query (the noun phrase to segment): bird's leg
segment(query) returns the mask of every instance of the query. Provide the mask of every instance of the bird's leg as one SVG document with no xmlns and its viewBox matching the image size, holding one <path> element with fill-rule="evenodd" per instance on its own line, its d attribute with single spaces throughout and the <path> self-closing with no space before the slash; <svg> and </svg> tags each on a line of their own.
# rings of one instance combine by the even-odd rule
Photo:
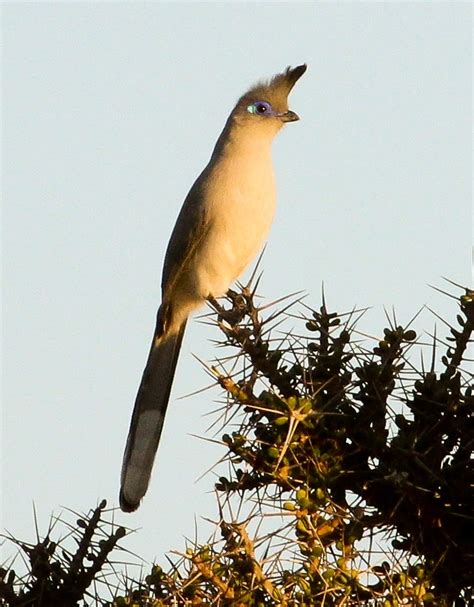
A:
<svg viewBox="0 0 474 607">
<path fill-rule="evenodd" d="M 210 295 L 207 298 L 207 300 L 216 311 L 223 319 L 227 311 L 223 308 L 217 300 L 217 299 Z"/>
</svg>

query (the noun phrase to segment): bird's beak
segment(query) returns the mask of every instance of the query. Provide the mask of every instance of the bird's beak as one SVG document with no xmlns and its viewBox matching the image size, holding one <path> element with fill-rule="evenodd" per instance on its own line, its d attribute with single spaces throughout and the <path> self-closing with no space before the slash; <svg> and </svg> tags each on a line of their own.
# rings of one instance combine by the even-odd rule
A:
<svg viewBox="0 0 474 607">
<path fill-rule="evenodd" d="M 283 122 L 292 122 L 300 120 L 299 116 L 293 111 L 289 110 L 287 112 L 279 113 L 278 116 Z"/>
</svg>

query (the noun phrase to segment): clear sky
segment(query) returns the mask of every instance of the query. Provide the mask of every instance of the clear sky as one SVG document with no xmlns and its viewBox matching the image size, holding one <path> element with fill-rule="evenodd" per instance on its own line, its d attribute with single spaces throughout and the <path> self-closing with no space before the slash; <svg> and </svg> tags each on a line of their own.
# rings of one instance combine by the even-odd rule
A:
<svg viewBox="0 0 474 607">
<path fill-rule="evenodd" d="M 309 69 L 293 90 L 290 106 L 302 120 L 286 126 L 273 145 L 279 207 L 263 261 L 264 276 L 259 291 L 269 300 L 305 288 L 307 304 L 318 307 L 323 280 L 329 307 L 342 312 L 357 306 L 373 306 L 359 327 L 369 334 L 381 333 L 385 307 L 395 306 L 400 323 L 406 322 L 426 303 L 442 315 L 454 317 L 454 304 L 428 287 L 429 283 L 445 288 L 442 275 L 466 285 L 471 281 L 471 4 L 452 2 L 197 3 L 19 3 L 3 5 L 3 276 L 4 379 L 2 430 L 2 526 L 23 539 L 34 540 L 33 501 L 43 530 L 60 505 L 86 511 L 103 498 L 117 505 L 120 464 L 134 399 L 148 350 L 159 300 L 162 261 L 173 223 L 189 187 L 208 160 L 215 141 L 236 99 L 255 81 L 305 61 Z M 194 321 L 189 323 L 150 490 L 141 508 L 133 515 L 116 514 L 116 521 L 141 530 L 124 544 L 147 559 L 162 558 L 164 550 L 184 548 L 183 536 L 194 536 L 195 518 L 202 539 L 209 531 L 200 516 L 216 517 L 211 474 L 199 479 L 225 451 L 193 435 L 220 438 L 206 431 L 221 392 L 216 388 L 178 401 L 179 397 L 208 385 L 209 378 L 193 355 L 210 361 L 216 354 L 211 342 L 217 330 Z M 436 319 L 426 310 L 416 325 L 431 331 Z"/>
</svg>

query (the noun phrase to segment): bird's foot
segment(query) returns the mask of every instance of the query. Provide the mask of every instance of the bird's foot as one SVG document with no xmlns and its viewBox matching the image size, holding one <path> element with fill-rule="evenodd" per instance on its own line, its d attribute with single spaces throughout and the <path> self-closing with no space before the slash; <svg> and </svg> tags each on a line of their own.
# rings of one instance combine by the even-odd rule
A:
<svg viewBox="0 0 474 607">
<path fill-rule="evenodd" d="M 245 315 L 247 311 L 247 302 L 245 296 L 242 294 L 229 289 L 226 295 L 228 300 L 232 303 L 232 307 L 229 309 L 224 308 L 214 297 L 210 296 L 208 297 L 208 301 L 216 311 L 220 320 L 223 320 L 232 326 L 233 326 L 239 323 Z"/>
</svg>

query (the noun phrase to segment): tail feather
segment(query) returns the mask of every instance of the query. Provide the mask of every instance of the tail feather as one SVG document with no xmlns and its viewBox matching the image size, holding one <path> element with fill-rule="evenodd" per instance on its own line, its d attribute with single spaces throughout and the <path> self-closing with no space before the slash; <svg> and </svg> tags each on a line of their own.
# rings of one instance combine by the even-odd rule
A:
<svg viewBox="0 0 474 607">
<path fill-rule="evenodd" d="M 122 466 L 120 500 L 120 508 L 126 512 L 131 512 L 137 509 L 143 496 L 145 495 L 149 482 L 155 456 L 158 446 L 166 412 L 178 357 L 184 333 L 186 322 L 183 322 L 177 334 L 159 336 L 157 327 L 136 399 L 129 430 Z"/>
</svg>

